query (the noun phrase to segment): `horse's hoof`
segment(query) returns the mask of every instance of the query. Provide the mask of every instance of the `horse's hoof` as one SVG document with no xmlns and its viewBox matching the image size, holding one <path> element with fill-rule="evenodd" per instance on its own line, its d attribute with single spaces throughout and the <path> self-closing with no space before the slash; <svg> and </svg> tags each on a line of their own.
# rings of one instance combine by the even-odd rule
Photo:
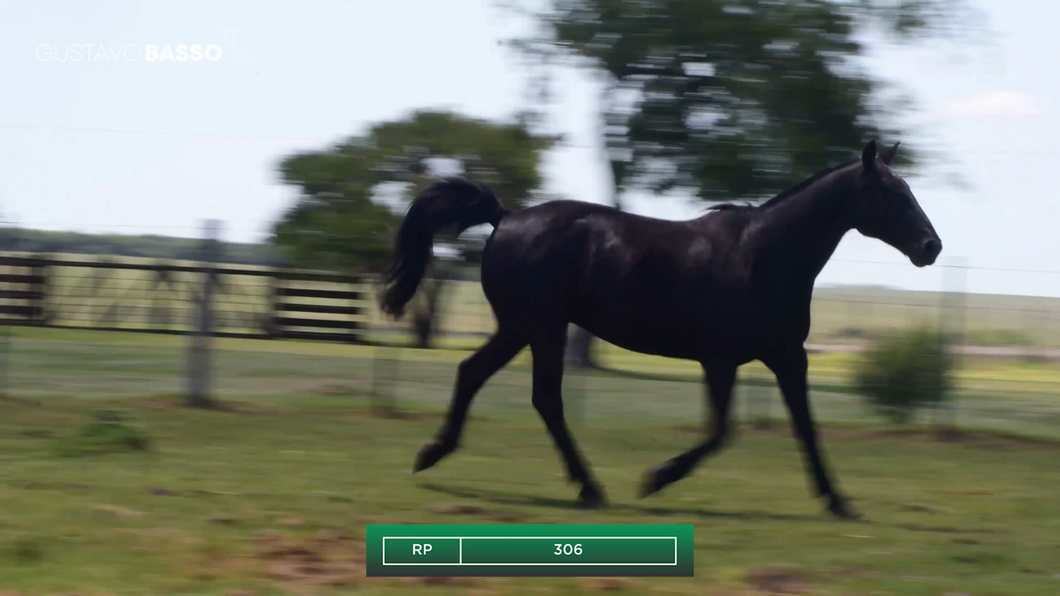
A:
<svg viewBox="0 0 1060 596">
<path fill-rule="evenodd" d="M 413 473 L 420 472 L 433 466 L 444 457 L 453 451 L 453 448 L 445 446 L 438 442 L 434 442 L 428 444 L 421 448 L 417 455 L 413 469 Z"/>
<path fill-rule="evenodd" d="M 606 500 L 601 489 L 593 485 L 586 485 L 579 494 L 578 501 L 579 508 L 588 509 L 600 509 L 606 507 Z"/>
<path fill-rule="evenodd" d="M 665 466 L 646 471 L 638 492 L 638 498 L 644 498 L 660 490 L 672 482 L 669 478 L 669 469 Z"/>
<path fill-rule="evenodd" d="M 844 520 L 856 520 L 861 518 L 862 514 L 845 500 L 840 498 L 832 498 L 829 503 L 828 510 L 834 517 Z"/>
</svg>

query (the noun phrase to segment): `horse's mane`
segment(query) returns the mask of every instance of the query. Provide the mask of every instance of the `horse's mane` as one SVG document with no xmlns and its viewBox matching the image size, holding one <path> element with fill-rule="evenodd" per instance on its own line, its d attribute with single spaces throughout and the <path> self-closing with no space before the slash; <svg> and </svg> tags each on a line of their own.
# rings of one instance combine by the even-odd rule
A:
<svg viewBox="0 0 1060 596">
<path fill-rule="evenodd" d="M 731 211 L 735 210 L 746 211 L 755 210 L 761 208 L 766 208 L 781 202 L 786 199 L 804 190 L 826 176 L 851 165 L 861 160 L 855 159 L 829 168 L 817 173 L 803 181 L 782 192 L 769 200 L 759 205 L 751 203 L 744 204 L 722 203 L 711 205 L 707 210 L 714 211 Z"/>
</svg>

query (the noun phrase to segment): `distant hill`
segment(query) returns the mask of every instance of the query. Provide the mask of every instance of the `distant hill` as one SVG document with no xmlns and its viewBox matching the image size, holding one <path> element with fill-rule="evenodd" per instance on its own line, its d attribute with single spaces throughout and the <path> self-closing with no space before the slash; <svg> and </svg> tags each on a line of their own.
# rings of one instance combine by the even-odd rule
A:
<svg viewBox="0 0 1060 596">
<path fill-rule="evenodd" d="M 197 260 L 201 239 L 149 235 L 92 234 L 13 228 L 0 228 L 0 251 L 57 254 L 105 255 L 172 260 Z M 268 244 L 221 242 L 222 262 L 262 266 L 271 266 L 279 264 L 281 260 L 279 254 Z"/>
<path fill-rule="evenodd" d="M 823 289 L 845 290 L 878 292 L 883 291 L 893 291 L 899 289 L 894 287 L 880 284 L 833 284 L 821 284 L 816 287 Z"/>
</svg>

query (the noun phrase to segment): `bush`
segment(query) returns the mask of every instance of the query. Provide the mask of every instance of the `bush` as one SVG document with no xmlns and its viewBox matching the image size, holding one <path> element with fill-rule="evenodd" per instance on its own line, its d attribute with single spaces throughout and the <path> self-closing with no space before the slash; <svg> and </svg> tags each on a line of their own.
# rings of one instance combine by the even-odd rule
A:
<svg viewBox="0 0 1060 596">
<path fill-rule="evenodd" d="M 953 363 L 949 349 L 949 343 L 945 336 L 930 328 L 923 328 L 901 333 L 896 336 L 876 342 L 858 365 L 855 372 L 855 386 L 873 408 L 893 422 L 901 424 L 910 422 L 921 407 L 939 405 L 947 399 L 951 386 L 951 374 Z"/>
</svg>

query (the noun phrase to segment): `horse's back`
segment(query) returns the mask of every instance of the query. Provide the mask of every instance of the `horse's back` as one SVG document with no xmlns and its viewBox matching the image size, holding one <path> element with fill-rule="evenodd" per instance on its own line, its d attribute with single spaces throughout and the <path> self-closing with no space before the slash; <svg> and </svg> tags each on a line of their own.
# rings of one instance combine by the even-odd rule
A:
<svg viewBox="0 0 1060 596">
<path fill-rule="evenodd" d="M 552 289 L 578 293 L 602 289 L 613 278 L 622 278 L 651 264 L 663 269 L 677 267 L 690 251 L 708 249 L 709 242 L 691 233 L 686 222 L 667 221 L 630 214 L 608 206 L 574 201 L 554 201 L 509 214 L 498 224 L 483 257 L 483 284 L 490 284 L 490 279 L 503 278 L 509 283 L 520 277 L 523 288 L 532 280 Z"/>
<path fill-rule="evenodd" d="M 711 295 L 723 299 L 714 289 L 725 268 L 718 261 L 726 252 L 726 230 L 704 233 L 702 222 L 695 229 L 690 222 L 661 220 L 631 214 L 601 205 L 571 201 L 554 201 L 507 215 L 496 228 L 483 257 L 482 284 L 501 324 L 572 322 L 610 342 L 634 350 L 688 357 L 700 331 L 696 318 L 712 305 L 703 297 Z"/>
<path fill-rule="evenodd" d="M 601 236 L 622 228 L 623 212 L 596 204 L 571 201 L 554 201 L 509 214 L 498 224 L 484 251 L 482 265 L 482 283 L 487 296 L 496 308 L 509 304 L 517 304 L 543 310 L 559 306 L 558 300 L 570 300 L 580 285 Z"/>
</svg>

